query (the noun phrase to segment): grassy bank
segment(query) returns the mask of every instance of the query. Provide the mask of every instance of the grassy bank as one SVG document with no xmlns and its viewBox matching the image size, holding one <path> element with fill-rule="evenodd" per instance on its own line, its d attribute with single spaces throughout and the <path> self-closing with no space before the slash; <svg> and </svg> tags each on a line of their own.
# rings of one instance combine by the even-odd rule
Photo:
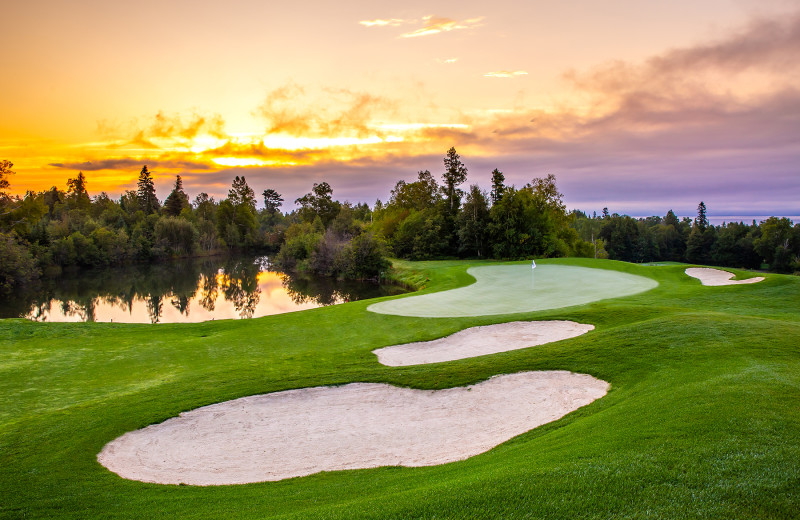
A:
<svg viewBox="0 0 800 520">
<path fill-rule="evenodd" d="M 52 324 L 0 320 L 0 517 L 194 518 L 791 518 L 800 504 L 800 278 L 769 274 L 766 281 L 750 286 L 706 287 L 683 274 L 683 265 L 645 266 L 593 260 L 551 260 L 556 263 L 612 269 L 654 278 L 660 285 L 647 293 L 566 309 L 480 318 L 410 318 L 365 312 L 371 300 L 245 321 L 221 321 L 182 325 Z M 385 468 L 325 473 L 273 483 L 212 487 L 154 485 L 124 480 L 97 464 L 96 455 L 104 444 L 124 433 L 204 405 L 252 394 L 302 387 L 364 381 L 422 388 L 442 388 L 478 382 L 496 374 L 538 369 L 564 369 L 593 375 L 612 383 L 608 396 L 559 420 L 515 438 L 486 453 L 461 462 L 426 468 Z M 596 330 L 579 338 L 534 348 L 435 365 L 391 368 L 380 365 L 370 350 L 387 345 L 436 338 L 467 327 L 522 319 L 568 319 L 596 325 Z M 466 268 L 479 262 L 399 263 L 400 276 L 427 292 L 470 284 Z"/>
</svg>

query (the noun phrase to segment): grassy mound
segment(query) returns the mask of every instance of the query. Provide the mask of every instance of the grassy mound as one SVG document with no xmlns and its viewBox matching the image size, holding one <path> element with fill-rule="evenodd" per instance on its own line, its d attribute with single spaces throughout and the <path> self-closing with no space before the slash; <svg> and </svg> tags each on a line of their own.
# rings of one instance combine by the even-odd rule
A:
<svg viewBox="0 0 800 520">
<path fill-rule="evenodd" d="M 563 260 L 544 264 L 603 268 L 651 278 L 660 284 L 646 293 L 556 310 L 472 318 L 414 318 L 366 312 L 369 301 L 242 321 L 220 321 L 184 325 L 46 324 L 15 320 L 0 321 L 0 517 L 240 518 L 790 518 L 800 507 L 800 291 L 800 277 L 773 275 L 756 285 L 709 288 L 683 274 L 684 265 L 648 267 L 607 261 Z M 392 468 L 324 473 L 273 483 L 212 487 L 156 485 L 124 480 L 100 466 L 95 456 L 106 443 L 122 434 L 201 406 L 248 395 L 302 387 L 356 382 L 382 382 L 417 388 L 444 388 L 478 382 L 497 374 L 526 370 L 571 370 L 611 382 L 609 395 L 555 422 L 523 434 L 486 453 L 461 462 L 426 468 Z M 592 334 L 540 347 L 439 364 L 392 368 L 380 365 L 371 351 L 382 346 L 435 339 L 468 327 L 521 319 L 563 319 L 596 325 Z M 472 262 L 399 263 L 412 277 L 425 279 L 424 293 L 465 286 L 474 280 L 465 272 Z"/>
</svg>

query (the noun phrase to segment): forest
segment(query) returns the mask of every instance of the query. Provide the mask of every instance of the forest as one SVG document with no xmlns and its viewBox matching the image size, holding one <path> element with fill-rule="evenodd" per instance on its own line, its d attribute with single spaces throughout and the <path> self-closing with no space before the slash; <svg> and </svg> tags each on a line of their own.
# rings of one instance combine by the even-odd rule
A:
<svg viewBox="0 0 800 520">
<path fill-rule="evenodd" d="M 497 168 L 490 173 L 491 190 L 487 192 L 474 183 L 465 188 L 468 171 L 454 147 L 446 152 L 439 180 L 428 170 L 418 172 L 415 181 L 398 180 L 386 202 L 377 201 L 371 206 L 334 200 L 332 187 L 326 182 L 315 183 L 308 193 L 294 201 L 298 209 L 282 213 L 283 195 L 268 187 L 261 192 L 264 207 L 258 210 L 256 195 L 243 176 L 234 178 L 227 197 L 218 201 L 204 192 L 189 200 L 179 174 L 163 203 L 156 194 L 152 173 L 145 164 L 139 173 L 137 189 L 126 191 L 116 201 L 103 192 L 93 197 L 88 192 L 89 181 L 82 172 L 66 182 L 66 190 L 56 187 L 40 192 L 28 191 L 23 197 L 8 195 L 14 163 L 0 160 L 0 293 L 41 278 L 55 276 L 63 271 L 237 252 L 264 252 L 279 269 L 347 279 L 378 279 L 389 267 L 388 257 L 409 259 L 474 258 L 515 259 L 570 256 L 604 258 L 634 262 L 672 261 L 800 273 L 800 227 L 787 218 L 772 217 L 759 223 L 729 223 L 718 226 L 709 223 L 704 202 L 699 203 L 696 219 L 678 219 L 671 209 L 664 217 L 635 218 L 602 210 L 602 215 L 567 210 L 553 174 L 533 179 L 523 186 L 505 185 L 505 175 Z"/>
</svg>

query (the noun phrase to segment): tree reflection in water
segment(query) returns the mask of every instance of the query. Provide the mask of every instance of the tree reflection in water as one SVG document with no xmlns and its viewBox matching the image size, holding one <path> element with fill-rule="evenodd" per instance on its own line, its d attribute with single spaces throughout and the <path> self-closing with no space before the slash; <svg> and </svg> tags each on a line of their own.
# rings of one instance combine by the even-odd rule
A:
<svg viewBox="0 0 800 520">
<path fill-rule="evenodd" d="M 300 305 L 311 303 L 322 306 L 326 306 L 345 302 L 354 299 L 349 292 L 343 292 L 336 285 L 342 285 L 341 281 L 337 284 L 335 280 L 329 279 L 322 279 L 299 275 L 291 275 L 284 273 L 280 273 L 282 284 L 289 296 L 295 304 Z"/>
<path fill-rule="evenodd" d="M 267 257 L 224 258 L 216 257 L 161 264 L 82 272 L 42 281 L 39 285 L 0 301 L 0 318 L 25 317 L 39 321 L 107 321 L 114 315 L 113 321 L 148 321 L 152 323 L 188 321 L 194 304 L 197 314 L 195 320 L 214 319 L 224 300 L 229 313 L 231 305 L 239 319 L 287 311 L 286 302 L 275 308 L 270 307 L 270 295 L 262 306 L 262 290 L 259 286 L 259 273 L 269 270 Z M 328 305 L 404 292 L 398 287 L 356 282 L 342 282 L 327 278 L 278 274 L 287 296 L 299 308 Z"/>
<path fill-rule="evenodd" d="M 243 260 L 236 260 L 223 266 L 222 287 L 225 299 L 232 302 L 236 311 L 241 318 L 251 318 L 260 299 L 261 292 L 258 282 L 259 266 L 250 259 L 249 261 Z"/>
</svg>

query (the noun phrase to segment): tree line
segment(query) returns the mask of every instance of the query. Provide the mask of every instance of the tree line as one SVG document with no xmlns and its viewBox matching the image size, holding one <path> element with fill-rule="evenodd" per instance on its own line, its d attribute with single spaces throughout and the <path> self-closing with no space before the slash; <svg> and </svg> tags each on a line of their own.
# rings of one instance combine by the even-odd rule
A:
<svg viewBox="0 0 800 520">
<path fill-rule="evenodd" d="M 761 223 L 709 225 L 704 204 L 699 205 L 697 218 L 679 220 L 671 210 L 663 217 L 637 219 L 604 211 L 600 216 L 567 210 L 553 174 L 534 179 L 522 186 L 506 185 L 504 174 L 497 168 L 490 173 L 491 190 L 487 192 L 474 183 L 463 189 L 469 173 L 455 149 L 450 147 L 443 160 L 443 172 L 438 179 L 428 170 L 419 171 L 414 181 L 397 180 L 386 203 L 377 200 L 373 207 L 334 200 L 332 187 L 326 182 L 315 183 L 310 192 L 294 201 L 298 208 L 286 214 L 280 211 L 284 196 L 271 188 L 262 191 L 264 209 L 256 210 L 256 194 L 243 177 L 235 176 L 226 199 L 218 201 L 204 192 L 189 200 L 179 175 L 163 204 L 157 196 L 151 171 L 143 165 L 135 190 L 126 191 L 116 201 L 104 193 L 89 197 L 87 180 L 82 172 L 67 182 L 65 191 L 55 187 L 16 198 L 6 194 L 13 165 L 10 161 L 0 161 L 0 291 L 8 291 L 22 283 L 70 269 L 155 261 L 168 258 L 208 255 L 224 251 L 261 251 L 269 253 L 275 264 L 282 269 L 352 279 L 377 278 L 389 267 L 388 256 L 410 259 L 467 258 L 597 257 L 635 262 L 678 261 L 789 272 L 800 270 L 800 225 L 774 217 Z"/>
<path fill-rule="evenodd" d="M 777 272 L 800 272 L 800 224 L 793 224 L 789 218 L 771 217 L 759 223 L 753 220 L 751 224 L 732 222 L 716 226 L 709 224 L 706 205 L 700 201 L 695 219 L 685 217 L 679 220 L 671 209 L 664 217 L 654 216 L 636 219 L 625 215 L 609 214 L 606 207 L 601 216 L 594 215 L 590 217 L 579 211 L 573 212 L 573 225 L 580 233 L 582 238 L 591 242 L 599 257 L 634 262 L 673 261 L 709 265 L 771 270 Z"/>
</svg>

